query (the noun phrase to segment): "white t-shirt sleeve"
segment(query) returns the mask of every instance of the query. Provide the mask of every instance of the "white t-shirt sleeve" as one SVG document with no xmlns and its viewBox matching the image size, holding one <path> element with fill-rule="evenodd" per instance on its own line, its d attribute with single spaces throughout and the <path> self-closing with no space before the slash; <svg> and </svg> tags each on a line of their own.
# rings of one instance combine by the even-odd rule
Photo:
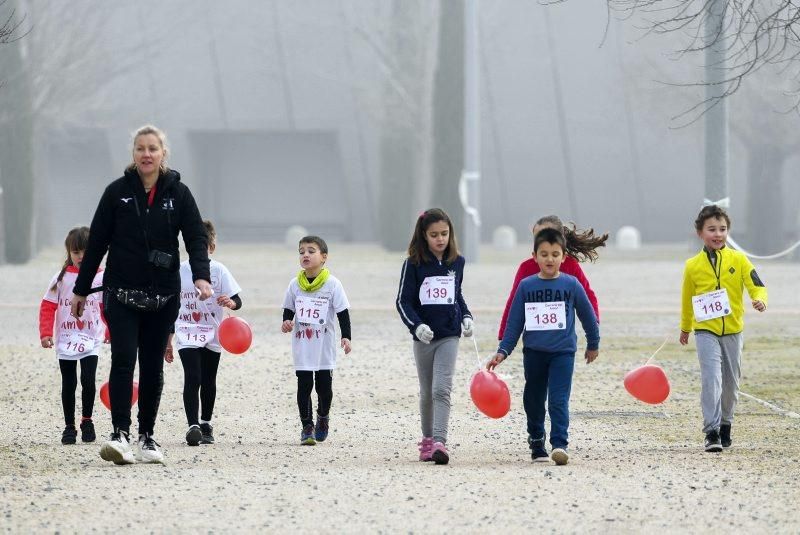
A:
<svg viewBox="0 0 800 535">
<path fill-rule="evenodd" d="M 220 272 L 219 277 L 220 293 L 231 297 L 242 292 L 241 288 L 227 267 L 220 263 Z"/>
<path fill-rule="evenodd" d="M 54 303 L 58 304 L 58 289 L 56 283 L 58 278 L 58 274 L 55 274 L 51 279 L 48 285 L 47 290 L 43 297 L 43 300 Z"/>
<path fill-rule="evenodd" d="M 332 303 L 334 310 L 337 314 L 350 307 L 350 305 L 341 282 L 337 279 L 335 287 L 333 291 L 332 299 Z"/>
<path fill-rule="evenodd" d="M 283 304 L 283 308 L 295 311 L 295 306 L 294 302 L 295 296 L 295 292 L 293 288 L 294 286 L 294 279 L 289 285 L 286 292 Z"/>
</svg>

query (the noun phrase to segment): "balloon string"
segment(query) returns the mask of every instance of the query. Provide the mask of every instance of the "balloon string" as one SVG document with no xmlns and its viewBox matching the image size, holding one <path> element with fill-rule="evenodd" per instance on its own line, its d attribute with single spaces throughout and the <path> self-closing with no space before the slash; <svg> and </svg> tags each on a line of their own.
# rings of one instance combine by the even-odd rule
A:
<svg viewBox="0 0 800 535">
<path fill-rule="evenodd" d="M 198 296 L 198 301 L 201 303 L 207 314 L 209 314 L 216 325 L 219 329 L 220 323 L 216 318 L 214 314 L 210 310 L 204 300 L 200 300 Z M 197 293 L 199 294 L 199 289 L 196 288 Z M 213 292 L 212 290 L 212 294 L 213 296 Z"/>
<path fill-rule="evenodd" d="M 482 367 L 482 363 L 480 357 L 480 355 L 477 343 L 474 333 L 473 332 L 472 339 L 475 350 L 476 356 L 476 361 L 478 369 L 479 371 Z"/>
<path fill-rule="evenodd" d="M 664 341 L 661 345 L 651 356 L 647 361 L 645 365 L 651 364 L 650 363 L 660 351 L 666 344 L 669 339 L 669 335 L 668 334 Z"/>
</svg>

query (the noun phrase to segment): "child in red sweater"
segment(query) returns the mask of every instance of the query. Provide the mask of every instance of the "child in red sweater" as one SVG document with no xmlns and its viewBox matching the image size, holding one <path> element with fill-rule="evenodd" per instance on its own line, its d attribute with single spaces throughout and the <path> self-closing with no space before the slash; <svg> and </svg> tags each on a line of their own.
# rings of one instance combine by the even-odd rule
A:
<svg viewBox="0 0 800 535">
<path fill-rule="evenodd" d="M 598 255 L 596 249 L 605 245 L 609 235 L 594 236 L 594 229 L 578 231 L 573 223 L 571 227 L 563 224 L 560 218 L 554 215 L 548 215 L 537 220 L 532 229 L 533 238 L 544 228 L 551 228 L 562 231 L 566 239 L 565 258 L 560 268 L 560 272 L 574 276 L 580 283 L 585 290 L 599 323 L 600 317 L 597 299 L 579 263 L 587 260 L 592 262 L 596 260 Z M 536 260 L 532 257 L 522 262 L 518 269 L 502 315 L 498 335 L 498 340 L 502 340 L 512 302 L 519 284 L 524 278 L 537 274 L 540 270 Z"/>
</svg>

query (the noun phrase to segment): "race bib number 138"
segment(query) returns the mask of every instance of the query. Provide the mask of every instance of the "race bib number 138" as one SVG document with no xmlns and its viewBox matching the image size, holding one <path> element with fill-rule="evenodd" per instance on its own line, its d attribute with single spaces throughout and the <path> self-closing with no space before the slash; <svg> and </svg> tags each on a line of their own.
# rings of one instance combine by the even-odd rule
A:
<svg viewBox="0 0 800 535">
<path fill-rule="evenodd" d="M 534 302 L 536 303 L 529 302 L 525 303 L 525 331 L 562 330 L 566 328 L 566 322 L 565 303 L 561 301 L 559 302 Z"/>
</svg>

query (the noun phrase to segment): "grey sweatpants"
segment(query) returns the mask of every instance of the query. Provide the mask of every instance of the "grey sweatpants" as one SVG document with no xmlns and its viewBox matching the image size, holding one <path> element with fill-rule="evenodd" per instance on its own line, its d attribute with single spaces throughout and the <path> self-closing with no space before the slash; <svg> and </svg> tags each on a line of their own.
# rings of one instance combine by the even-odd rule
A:
<svg viewBox="0 0 800 535">
<path fill-rule="evenodd" d="M 719 336 L 706 331 L 697 331 L 695 334 L 696 344 L 701 374 L 701 405 L 703 416 L 703 432 L 707 433 L 713 430 L 718 430 L 722 423 L 729 424 L 733 422 L 734 412 L 738 399 L 741 370 L 741 354 L 743 343 L 742 333 Z"/>
<path fill-rule="evenodd" d="M 420 387 L 420 403 L 421 429 L 424 437 L 433 437 L 434 441 L 446 443 L 449 419 L 451 391 L 457 356 L 459 337 L 448 337 L 426 344 L 416 341 L 412 342 Z"/>
</svg>

